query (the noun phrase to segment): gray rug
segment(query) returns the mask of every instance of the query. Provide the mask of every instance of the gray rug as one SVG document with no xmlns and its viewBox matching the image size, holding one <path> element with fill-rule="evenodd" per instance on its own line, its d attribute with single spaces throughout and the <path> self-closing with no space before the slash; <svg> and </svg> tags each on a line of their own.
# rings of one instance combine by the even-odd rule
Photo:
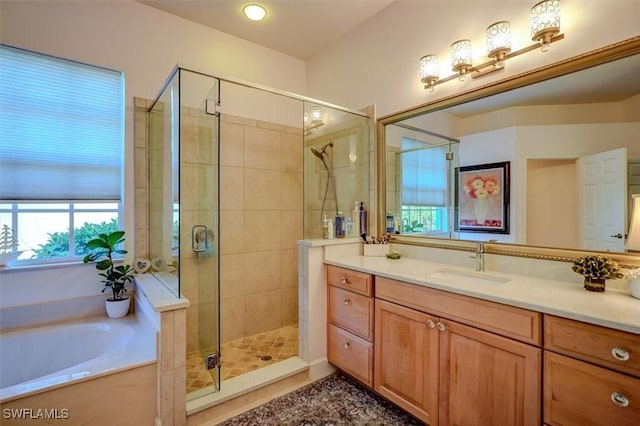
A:
<svg viewBox="0 0 640 426">
<path fill-rule="evenodd" d="M 306 426 L 329 426 L 338 425 L 361 426 L 387 425 L 391 426 L 410 425 L 423 425 L 423 424 L 367 389 L 341 374 L 336 373 L 299 389 L 226 421 L 220 425 L 227 426 L 249 426 L 260 425 L 281 426 L 285 425 Z"/>
</svg>

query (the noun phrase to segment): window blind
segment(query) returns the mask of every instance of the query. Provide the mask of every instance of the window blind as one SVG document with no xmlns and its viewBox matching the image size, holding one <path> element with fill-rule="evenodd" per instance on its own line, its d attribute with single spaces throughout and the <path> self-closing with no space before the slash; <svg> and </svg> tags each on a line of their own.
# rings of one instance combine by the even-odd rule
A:
<svg viewBox="0 0 640 426">
<path fill-rule="evenodd" d="M 445 156 L 447 149 L 446 145 L 426 148 L 409 150 L 401 153 L 402 185 L 402 205 L 446 206 L 446 190 L 447 172 Z M 416 141 L 406 140 L 403 137 L 403 146 L 408 145 L 416 145 Z"/>
<path fill-rule="evenodd" d="M 124 78 L 122 73 L 98 67 L 40 54 L 0 44 L 0 200 L 120 200 L 124 139 Z"/>
</svg>

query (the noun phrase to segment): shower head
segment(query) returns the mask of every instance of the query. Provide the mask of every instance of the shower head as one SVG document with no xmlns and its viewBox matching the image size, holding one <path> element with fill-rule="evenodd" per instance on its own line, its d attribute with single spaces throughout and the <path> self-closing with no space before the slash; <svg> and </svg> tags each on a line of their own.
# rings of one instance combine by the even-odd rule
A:
<svg viewBox="0 0 640 426">
<path fill-rule="evenodd" d="M 310 149 L 314 155 L 321 159 L 326 155 L 326 149 L 329 147 L 333 147 L 333 142 L 329 142 L 320 148 L 320 150 L 314 147 L 311 147 Z"/>
</svg>

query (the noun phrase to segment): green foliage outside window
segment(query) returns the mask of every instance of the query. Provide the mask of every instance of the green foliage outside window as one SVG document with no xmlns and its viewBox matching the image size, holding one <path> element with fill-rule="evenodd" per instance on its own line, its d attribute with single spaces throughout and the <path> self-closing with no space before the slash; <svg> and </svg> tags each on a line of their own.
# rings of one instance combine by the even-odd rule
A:
<svg viewBox="0 0 640 426">
<path fill-rule="evenodd" d="M 98 224 L 90 223 L 85 223 L 82 227 L 74 229 L 75 242 L 74 255 L 81 256 L 88 254 L 91 251 L 86 248 L 87 243 L 101 233 L 108 234 L 117 230 L 118 226 L 117 219 L 113 219 L 109 222 L 103 222 Z M 54 257 L 65 257 L 69 256 L 69 232 L 56 232 L 54 233 L 49 233 L 49 239 L 45 244 L 41 244 L 39 248 L 34 250 L 34 259 L 40 259 Z"/>
</svg>

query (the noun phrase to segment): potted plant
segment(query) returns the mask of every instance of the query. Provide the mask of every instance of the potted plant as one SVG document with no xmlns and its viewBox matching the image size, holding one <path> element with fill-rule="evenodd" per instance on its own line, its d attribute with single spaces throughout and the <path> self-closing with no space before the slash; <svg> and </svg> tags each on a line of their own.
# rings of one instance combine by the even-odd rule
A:
<svg viewBox="0 0 640 426">
<path fill-rule="evenodd" d="M 130 298 L 126 294 L 126 285 L 133 281 L 133 269 L 127 264 L 115 266 L 112 258 L 113 254 L 127 254 L 126 250 L 117 248 L 124 240 L 125 231 L 115 231 L 108 234 L 101 234 L 96 238 L 89 241 L 86 246 L 91 252 L 84 257 L 83 263 L 95 262 L 96 269 L 100 271 L 99 275 L 105 278 L 102 281 L 105 285 L 102 291 L 103 293 L 109 289 L 112 293 L 112 297 L 108 298 L 105 303 L 107 314 L 110 318 L 118 318 L 126 316 L 129 310 L 130 302 Z"/>
<path fill-rule="evenodd" d="M 605 287 L 606 279 L 618 279 L 625 276 L 620 270 L 619 265 L 611 259 L 597 255 L 590 255 L 578 259 L 573 262 L 572 270 L 575 272 L 584 276 L 584 288 L 589 291 L 601 292 L 605 291 Z"/>
</svg>

